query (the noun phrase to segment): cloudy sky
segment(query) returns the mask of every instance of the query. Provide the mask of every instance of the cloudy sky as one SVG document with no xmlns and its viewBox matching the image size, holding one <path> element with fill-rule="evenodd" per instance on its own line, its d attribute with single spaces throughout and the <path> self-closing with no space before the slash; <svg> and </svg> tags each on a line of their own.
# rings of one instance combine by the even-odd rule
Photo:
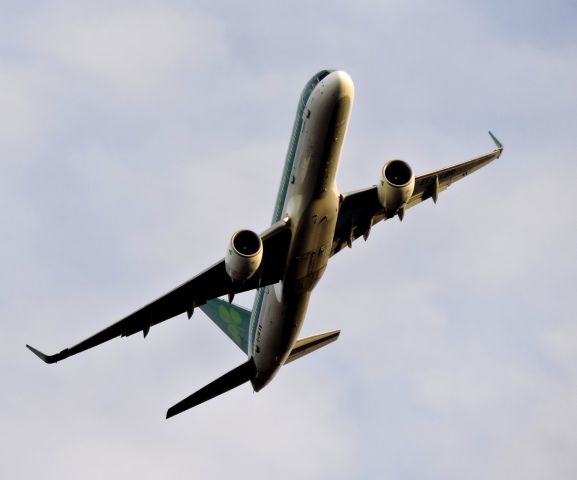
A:
<svg viewBox="0 0 577 480">
<path fill-rule="evenodd" d="M 577 276 L 577 192 L 577 5 L 573 0 L 540 2 L 359 0 L 326 2 L 140 1 L 0 1 L 0 213 L 2 217 L 0 292 L 1 321 L 0 470 L 4 478 L 233 478 L 550 479 L 573 479 L 577 473 L 577 320 L 574 311 Z M 386 159 L 405 158 L 418 174 L 491 151 L 490 127 L 507 148 L 499 161 L 446 191 L 435 206 L 430 201 L 408 212 L 403 223 L 391 220 L 374 229 L 368 243 L 359 242 L 333 259 L 311 302 L 302 335 L 342 328 L 340 341 L 283 369 L 271 385 L 257 395 L 246 385 L 170 421 L 164 419 L 166 408 L 245 360 L 242 354 L 200 311 L 189 322 L 184 315 L 154 328 L 144 342 L 141 335 L 114 341 L 57 365 L 46 366 L 23 347 L 27 342 L 51 354 L 73 344 L 145 304 L 221 258 L 230 235 L 238 228 L 265 229 L 270 221 L 299 92 L 312 73 L 326 67 L 346 70 L 355 81 L 356 99 L 337 181 L 342 192 L 373 185 Z M 238 301 L 250 307 L 253 296 L 246 294 Z"/>
</svg>

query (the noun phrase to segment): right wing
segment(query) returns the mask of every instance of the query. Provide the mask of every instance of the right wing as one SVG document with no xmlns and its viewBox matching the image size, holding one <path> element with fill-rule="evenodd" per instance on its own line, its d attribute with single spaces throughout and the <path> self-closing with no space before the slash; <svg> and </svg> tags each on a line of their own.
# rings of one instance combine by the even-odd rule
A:
<svg viewBox="0 0 577 480">
<path fill-rule="evenodd" d="M 331 256 L 337 253 L 346 246 L 351 246 L 353 241 L 362 236 L 368 237 L 371 227 L 382 220 L 387 220 L 396 214 L 387 214 L 378 199 L 377 186 L 365 189 L 341 195 L 341 200 L 331 252 Z M 453 183 L 465 177 L 488 164 L 500 156 L 503 150 L 503 146 L 490 131 L 489 133 L 497 148 L 492 152 L 462 163 L 441 169 L 416 177 L 413 194 L 405 206 L 404 210 L 412 207 L 431 197 L 436 203 L 438 194 L 446 189 Z"/>
<path fill-rule="evenodd" d="M 239 285 L 234 284 L 226 272 L 224 259 L 170 292 L 119 321 L 72 347 L 53 355 L 47 355 L 28 345 L 25 345 L 46 363 L 54 363 L 98 345 L 119 336 L 124 337 L 142 331 L 146 338 L 150 327 L 187 311 L 190 318 L 195 307 L 205 304 L 208 300 L 225 295 L 232 295 L 276 283 L 281 279 L 285 264 L 291 234 L 288 219 L 276 223 L 263 233 L 261 237 L 263 244 L 263 257 L 260 268 L 250 279 Z"/>
</svg>

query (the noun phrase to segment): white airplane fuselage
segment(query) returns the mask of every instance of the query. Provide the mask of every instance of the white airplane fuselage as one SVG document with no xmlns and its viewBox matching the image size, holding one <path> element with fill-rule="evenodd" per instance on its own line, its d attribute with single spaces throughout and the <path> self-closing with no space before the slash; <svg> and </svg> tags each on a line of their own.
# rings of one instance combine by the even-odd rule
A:
<svg viewBox="0 0 577 480">
<path fill-rule="evenodd" d="M 279 283 L 258 290 L 250 323 L 249 346 L 249 356 L 253 359 L 257 372 L 251 384 L 257 392 L 270 382 L 289 354 L 303 323 L 311 292 L 323 274 L 329 259 L 339 210 L 339 195 L 335 180 L 341 151 L 354 97 L 354 85 L 349 75 L 341 71 L 323 71 L 314 76 L 306 85 L 300 100 L 273 218 L 273 223 L 286 218 L 291 230 L 291 242 L 283 276 Z"/>
</svg>

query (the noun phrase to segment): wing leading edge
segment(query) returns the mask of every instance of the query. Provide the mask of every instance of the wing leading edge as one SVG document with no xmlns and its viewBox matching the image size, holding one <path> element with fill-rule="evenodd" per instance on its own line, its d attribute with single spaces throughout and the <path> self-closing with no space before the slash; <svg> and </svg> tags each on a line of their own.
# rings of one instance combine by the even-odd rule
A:
<svg viewBox="0 0 577 480">
<path fill-rule="evenodd" d="M 203 272 L 161 297 L 85 340 L 54 355 L 47 355 L 27 344 L 26 347 L 46 363 L 55 363 L 117 337 L 126 337 L 142 331 L 145 338 L 152 326 L 185 312 L 191 317 L 195 308 L 204 304 L 209 300 L 225 295 L 232 295 L 276 283 L 281 279 L 291 235 L 288 218 L 273 225 L 261 235 L 263 246 L 263 259 L 259 271 L 248 280 L 240 285 L 232 282 L 225 269 L 224 259 L 215 264 Z"/>
<path fill-rule="evenodd" d="M 362 236 L 367 239 L 371 228 L 380 221 L 390 218 L 395 215 L 387 215 L 378 199 L 377 188 L 374 186 L 369 188 L 342 194 L 336 228 L 332 246 L 331 256 L 337 253 L 346 246 L 351 246 L 352 242 Z M 463 178 L 485 166 L 501 156 L 504 147 L 490 131 L 489 133 L 497 148 L 492 152 L 459 164 L 454 165 L 419 176 L 415 178 L 415 187 L 412 195 L 405 206 L 404 210 L 412 207 L 429 198 L 436 202 L 439 194 L 446 189 L 453 183 Z"/>
</svg>

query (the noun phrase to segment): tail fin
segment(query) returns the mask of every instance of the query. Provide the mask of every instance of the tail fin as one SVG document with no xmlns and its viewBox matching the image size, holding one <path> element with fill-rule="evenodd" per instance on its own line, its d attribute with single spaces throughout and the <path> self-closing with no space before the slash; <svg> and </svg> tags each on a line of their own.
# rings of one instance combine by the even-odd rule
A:
<svg viewBox="0 0 577 480">
<path fill-rule="evenodd" d="M 340 330 L 338 330 L 300 339 L 295 343 L 287 359 L 284 364 L 287 364 L 333 342 L 337 340 L 340 334 Z"/>
<path fill-rule="evenodd" d="M 248 355 L 248 342 L 251 311 L 234 304 L 218 299 L 208 300 L 207 303 L 199 307 L 241 350 Z"/>
<path fill-rule="evenodd" d="M 183 400 L 168 409 L 166 419 L 171 417 L 196 406 L 226 392 L 252 379 L 256 372 L 256 368 L 252 359 L 249 359 L 247 362 L 220 377 Z"/>
</svg>

